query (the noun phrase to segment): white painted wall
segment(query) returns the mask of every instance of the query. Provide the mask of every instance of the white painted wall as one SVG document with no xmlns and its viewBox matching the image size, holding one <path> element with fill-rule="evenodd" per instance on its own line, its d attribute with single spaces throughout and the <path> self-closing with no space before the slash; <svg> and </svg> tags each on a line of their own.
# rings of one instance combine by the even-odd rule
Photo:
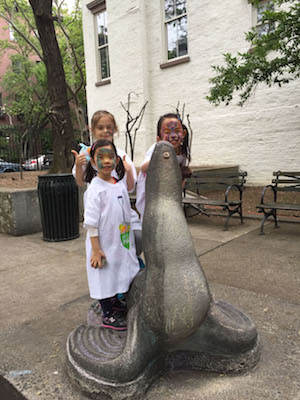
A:
<svg viewBox="0 0 300 400">
<path fill-rule="evenodd" d="M 252 26 L 252 9 L 247 0 L 187 0 L 188 24 L 188 39 L 190 62 L 164 69 L 159 68 L 164 61 L 163 30 L 163 6 L 159 0 L 146 1 L 138 0 L 107 0 L 109 49 L 111 73 L 111 84 L 96 88 L 96 48 L 93 15 L 85 6 L 90 0 L 83 0 L 83 18 L 87 79 L 87 93 L 89 117 L 98 109 L 107 109 L 115 115 L 120 128 L 120 136 L 116 141 L 118 147 L 124 148 L 126 115 L 120 104 L 126 102 L 128 92 L 133 91 L 138 95 L 133 97 L 136 103 L 132 105 L 133 113 L 137 113 L 147 99 L 149 102 L 136 145 L 134 164 L 139 165 L 147 149 L 156 139 L 156 125 L 160 115 L 174 110 L 178 101 L 186 104 L 186 111 L 190 116 L 194 134 L 192 154 L 192 165 L 211 166 L 228 165 L 239 165 L 241 170 L 248 171 L 248 184 L 264 184 L 270 182 L 272 172 L 276 170 L 300 170 L 300 137 L 299 133 L 300 123 L 299 103 L 300 93 L 300 80 L 291 83 L 283 88 L 260 86 L 253 97 L 241 109 L 235 105 L 214 107 L 204 99 L 209 90 L 209 79 L 212 75 L 211 65 L 222 63 L 224 52 L 248 51 L 249 45 L 244 39 L 244 33 Z"/>
</svg>

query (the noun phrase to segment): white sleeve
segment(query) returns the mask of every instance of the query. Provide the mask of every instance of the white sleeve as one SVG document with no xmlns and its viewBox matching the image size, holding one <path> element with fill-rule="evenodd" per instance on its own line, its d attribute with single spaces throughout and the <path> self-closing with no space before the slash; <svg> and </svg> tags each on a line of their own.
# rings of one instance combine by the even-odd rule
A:
<svg viewBox="0 0 300 400">
<path fill-rule="evenodd" d="M 74 164 L 71 172 L 72 172 L 73 175 L 76 180 L 76 164 L 74 161 Z M 85 151 L 81 149 L 79 153 L 79 154 L 83 154 L 87 155 L 89 154 L 85 149 Z M 82 165 L 83 175 L 85 172 L 87 164 L 83 164 L 85 165 Z"/>
<path fill-rule="evenodd" d="M 90 185 L 86 192 L 85 200 L 84 219 L 83 228 L 88 229 L 91 227 L 98 228 L 101 212 L 101 194 L 97 190 L 95 191 L 93 186 Z"/>
<path fill-rule="evenodd" d="M 87 231 L 89 235 L 89 237 L 97 237 L 99 236 L 98 229 L 90 226 L 88 225 L 86 225 L 84 226 Z"/>
<path fill-rule="evenodd" d="M 150 161 L 156 145 L 156 143 L 154 143 L 148 150 L 146 153 L 146 155 L 141 165 L 141 166 L 147 162 Z"/>
<path fill-rule="evenodd" d="M 127 192 L 132 193 L 135 189 L 136 184 L 137 180 L 137 174 L 136 169 L 133 162 L 129 156 L 123 151 L 117 148 L 117 153 L 118 155 L 121 159 L 123 162 L 123 158 L 125 155 L 125 159 L 128 163 L 131 166 L 134 180 L 134 186 L 132 190 Z M 127 182 L 126 177 L 127 179 L 127 174 L 125 173 L 124 177 L 122 180 L 124 179 L 125 182 Z M 115 177 L 117 177 L 116 175 Z M 127 188 L 127 185 L 126 186 Z"/>
<path fill-rule="evenodd" d="M 76 178 L 76 164 L 74 163 L 72 170 L 72 175 L 73 173 L 74 178 Z"/>
<path fill-rule="evenodd" d="M 136 169 L 133 162 L 130 157 L 126 154 L 125 156 L 125 160 L 129 163 L 132 169 L 134 181 L 134 184 L 136 184 L 137 178 L 137 174 Z"/>
</svg>

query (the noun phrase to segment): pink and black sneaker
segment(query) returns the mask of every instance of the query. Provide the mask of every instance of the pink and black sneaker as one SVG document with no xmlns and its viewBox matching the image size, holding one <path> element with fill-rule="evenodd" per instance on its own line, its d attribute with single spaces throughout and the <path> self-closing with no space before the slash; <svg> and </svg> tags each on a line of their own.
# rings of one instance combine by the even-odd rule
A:
<svg viewBox="0 0 300 400">
<path fill-rule="evenodd" d="M 106 328 L 120 331 L 127 330 L 127 328 L 126 319 L 122 316 L 118 314 L 114 314 L 112 315 L 107 317 L 103 317 L 102 322 L 102 327 Z"/>
</svg>

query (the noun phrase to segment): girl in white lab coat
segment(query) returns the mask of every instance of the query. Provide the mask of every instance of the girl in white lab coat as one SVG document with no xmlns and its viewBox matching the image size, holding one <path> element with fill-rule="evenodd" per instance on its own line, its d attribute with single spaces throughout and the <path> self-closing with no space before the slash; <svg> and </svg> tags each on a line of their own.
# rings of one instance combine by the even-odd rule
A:
<svg viewBox="0 0 300 400">
<path fill-rule="evenodd" d="M 103 313 L 102 327 L 118 330 L 126 330 L 126 315 L 117 297 L 117 293 L 126 293 L 132 281 L 139 270 L 139 263 L 137 259 L 133 233 L 131 227 L 131 208 L 127 188 L 122 179 L 125 173 L 132 174 L 132 168 L 125 162 L 125 170 L 122 160 L 117 154 L 116 148 L 112 142 L 107 140 L 99 140 L 91 146 L 90 155 L 91 159 L 87 165 L 85 176 L 85 181 L 89 184 L 85 194 L 84 228 L 87 229 L 86 248 L 86 263 L 89 288 L 91 298 L 99 300 Z M 118 175 L 118 179 L 112 176 L 112 172 L 115 168 Z"/>
<path fill-rule="evenodd" d="M 118 128 L 114 115 L 105 110 L 98 110 L 93 115 L 91 121 L 91 130 L 94 141 L 104 139 L 114 143 L 114 137 L 117 132 L 118 134 Z M 78 154 L 74 149 L 72 152 L 75 157 L 75 162 L 72 171 L 78 185 L 81 186 L 85 185 L 84 177 L 89 156 L 90 147 L 83 146 Z M 133 192 L 135 189 L 137 179 L 137 175 L 135 167 L 131 159 L 125 152 L 118 148 L 116 148 L 118 154 L 124 162 L 124 164 L 128 163 L 132 170 L 132 174 L 125 173 L 122 179 L 126 185 L 129 193 Z M 142 226 L 138 215 L 132 208 L 131 213 L 131 225 L 134 232 L 137 254 L 138 256 L 142 251 L 142 236 L 141 234 Z M 113 170 L 112 175 L 117 178 L 119 176 Z"/>
</svg>

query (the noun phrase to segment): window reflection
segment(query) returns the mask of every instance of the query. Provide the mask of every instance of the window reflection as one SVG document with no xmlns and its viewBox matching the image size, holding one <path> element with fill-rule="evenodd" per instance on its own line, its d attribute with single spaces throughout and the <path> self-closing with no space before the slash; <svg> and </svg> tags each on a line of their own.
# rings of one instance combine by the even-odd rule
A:
<svg viewBox="0 0 300 400">
<path fill-rule="evenodd" d="M 172 59 L 187 54 L 187 18 L 186 16 L 171 22 L 167 24 L 168 49 L 168 59 Z"/>
<path fill-rule="evenodd" d="M 97 28 L 98 44 L 99 70 L 100 79 L 110 78 L 109 52 L 108 46 L 108 42 L 107 19 L 107 14 L 106 10 L 96 15 Z"/>
<path fill-rule="evenodd" d="M 101 46 L 108 43 L 107 28 L 107 18 L 106 11 L 97 15 L 98 36 L 98 46 Z"/>
<path fill-rule="evenodd" d="M 101 69 L 101 73 L 102 79 L 104 79 L 110 77 L 109 57 L 108 51 L 108 47 L 104 47 L 100 49 L 100 53 Z"/>
<path fill-rule="evenodd" d="M 176 15 L 178 16 L 182 14 L 186 13 L 186 0 L 176 0 Z"/>
<path fill-rule="evenodd" d="M 186 4 L 186 0 L 165 0 L 165 7 L 166 29 L 167 39 L 168 59 L 172 59 L 187 54 L 188 49 L 187 42 L 187 27 Z"/>
<path fill-rule="evenodd" d="M 262 23 L 263 17 L 263 13 L 266 11 L 270 10 L 274 10 L 274 4 L 270 2 L 266 2 L 259 5 L 258 4 L 257 11 L 257 25 L 256 30 L 257 28 L 258 36 L 260 37 L 269 33 L 273 31 L 274 29 L 274 23 Z"/>
<path fill-rule="evenodd" d="M 174 16 L 174 11 L 175 7 L 174 1 L 176 0 L 165 0 L 165 16 L 166 20 L 172 19 Z"/>
</svg>

